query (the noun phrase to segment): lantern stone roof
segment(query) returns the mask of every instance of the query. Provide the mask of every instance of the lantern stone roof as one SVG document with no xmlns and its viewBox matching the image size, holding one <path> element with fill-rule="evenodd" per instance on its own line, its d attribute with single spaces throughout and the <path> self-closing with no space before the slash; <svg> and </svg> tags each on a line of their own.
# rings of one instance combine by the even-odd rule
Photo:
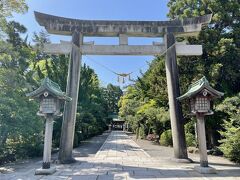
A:
<svg viewBox="0 0 240 180">
<path fill-rule="evenodd" d="M 66 93 L 61 90 L 59 85 L 47 77 L 46 78 L 42 80 L 41 85 L 39 88 L 32 92 L 27 94 L 28 97 L 37 98 L 45 92 L 47 91 L 52 95 L 60 99 L 66 100 L 67 101 L 71 101 L 72 99 L 66 95 Z"/>
<path fill-rule="evenodd" d="M 211 94 L 213 98 L 219 98 L 225 94 L 223 93 L 218 91 L 211 87 L 208 81 L 204 75 L 201 79 L 191 84 L 187 92 L 181 96 L 177 98 L 177 99 L 181 101 L 182 100 L 187 99 L 185 98 L 190 98 L 194 96 L 198 93 L 202 91 L 204 89 L 205 89 Z"/>
</svg>

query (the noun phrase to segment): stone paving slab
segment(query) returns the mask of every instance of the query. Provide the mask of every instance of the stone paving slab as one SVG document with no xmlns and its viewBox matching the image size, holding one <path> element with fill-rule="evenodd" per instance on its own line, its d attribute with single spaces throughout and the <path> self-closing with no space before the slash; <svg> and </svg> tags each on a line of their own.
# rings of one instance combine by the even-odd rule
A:
<svg viewBox="0 0 240 180">
<path fill-rule="evenodd" d="M 105 142 L 98 152 L 95 157 L 100 158 L 108 159 L 112 157 L 115 159 L 117 158 L 120 159 L 126 159 L 126 157 L 129 161 L 131 157 L 132 160 L 138 160 L 139 158 L 143 158 L 145 159 L 149 157 L 150 157 L 147 153 L 136 144 L 128 135 L 123 132 L 119 131 L 112 131 L 112 133 L 110 134 Z"/>
<path fill-rule="evenodd" d="M 51 180 L 55 179 L 66 180 L 133 180 L 139 180 L 143 179 L 150 180 L 161 180 L 165 179 L 170 180 L 218 180 L 240 180 L 240 167 L 225 166 L 218 163 L 215 167 L 217 170 L 217 174 L 205 175 L 200 174 L 193 169 L 196 164 L 191 163 L 185 164 L 176 163 L 163 158 L 151 157 L 130 138 L 123 132 L 117 131 L 113 131 L 109 136 L 96 155 L 89 157 L 76 157 L 77 162 L 69 165 L 52 164 L 56 166 L 57 172 L 50 176 L 34 176 L 34 170 L 42 164 L 39 162 L 30 166 L 26 166 L 27 168 L 18 170 L 18 171 L 6 174 L 0 174 L 0 180 L 12 180 L 16 179 L 23 180 L 27 179 L 40 180 Z"/>
</svg>

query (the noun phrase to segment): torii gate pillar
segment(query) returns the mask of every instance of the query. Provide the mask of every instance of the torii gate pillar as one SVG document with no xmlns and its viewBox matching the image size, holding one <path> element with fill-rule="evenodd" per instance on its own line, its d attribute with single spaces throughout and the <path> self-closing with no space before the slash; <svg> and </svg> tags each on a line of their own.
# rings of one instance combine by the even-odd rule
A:
<svg viewBox="0 0 240 180">
<path fill-rule="evenodd" d="M 69 61 L 68 72 L 67 83 L 66 94 L 73 99 L 69 102 L 65 102 L 63 119 L 62 126 L 59 155 L 58 159 L 59 159 L 60 163 L 70 163 L 75 161 L 75 160 L 72 156 L 73 143 L 74 139 L 75 125 L 77 108 L 78 96 L 80 78 L 81 62 L 81 54 L 79 50 L 79 48 L 82 44 L 83 43 L 83 39 L 82 35 L 78 32 L 73 32 L 72 37 L 72 48 Z"/>
<path fill-rule="evenodd" d="M 179 161 L 189 161 L 188 159 L 186 143 L 185 137 L 184 126 L 184 120 L 181 107 L 178 101 L 176 101 L 176 98 L 180 96 L 179 79 L 178 74 L 177 61 L 176 54 L 175 39 L 174 34 L 170 33 L 168 33 L 164 36 L 165 40 L 166 49 L 168 49 L 166 54 L 165 65 L 166 69 L 167 85 L 168 92 L 169 106 L 170 113 L 171 127 L 173 144 L 174 152 L 174 158 L 175 158 Z"/>
</svg>

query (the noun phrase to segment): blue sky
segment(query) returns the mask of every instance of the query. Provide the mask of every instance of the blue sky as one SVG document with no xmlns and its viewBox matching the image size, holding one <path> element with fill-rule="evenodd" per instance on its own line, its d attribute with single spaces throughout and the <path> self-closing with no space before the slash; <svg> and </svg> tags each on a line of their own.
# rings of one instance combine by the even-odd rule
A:
<svg viewBox="0 0 240 180">
<path fill-rule="evenodd" d="M 19 22 L 27 27 L 30 38 L 34 32 L 38 32 L 45 28 L 38 25 L 34 17 L 33 11 L 37 11 L 58 16 L 60 16 L 78 19 L 101 20 L 166 20 L 168 11 L 167 4 L 168 0 L 66 0 L 26 0 L 30 10 L 25 14 L 21 15 L 15 13 L 13 19 Z M 83 63 L 85 63 L 95 70 L 98 75 L 100 80 L 103 85 L 110 83 L 122 86 L 127 85 L 127 83 L 123 84 L 118 84 L 116 75 L 115 75 L 98 64 L 100 63 L 118 73 L 124 73 L 135 72 L 131 75 L 135 78 L 140 75 L 140 69 L 144 72 L 147 68 L 147 61 L 151 61 L 154 57 L 148 56 L 83 56 Z M 117 44 L 118 40 L 117 38 L 86 38 L 85 41 L 94 40 L 96 44 Z M 141 38 L 130 38 L 129 44 L 151 44 L 152 41 L 158 41 L 150 38 L 145 39 Z M 70 40 L 70 37 L 62 36 L 50 35 L 51 42 L 58 42 L 61 40 Z"/>
</svg>

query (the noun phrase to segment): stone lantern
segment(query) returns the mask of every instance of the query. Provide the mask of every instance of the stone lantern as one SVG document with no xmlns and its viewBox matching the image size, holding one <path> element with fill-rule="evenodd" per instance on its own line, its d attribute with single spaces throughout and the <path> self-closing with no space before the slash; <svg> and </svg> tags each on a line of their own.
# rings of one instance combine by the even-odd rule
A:
<svg viewBox="0 0 240 180">
<path fill-rule="evenodd" d="M 61 105 L 64 101 L 71 101 L 71 98 L 67 96 L 64 92 L 62 92 L 58 84 L 52 81 L 48 78 L 44 78 L 46 79 L 42 80 L 41 85 L 39 88 L 32 92 L 27 94 L 27 96 L 31 99 L 36 99 L 40 101 L 39 111 L 38 111 L 37 115 L 42 116 L 46 119 L 45 130 L 44 146 L 44 150 L 42 168 L 36 170 L 35 174 L 38 175 L 38 174 L 42 174 L 46 175 L 54 173 L 57 169 L 50 167 L 51 157 L 52 136 L 53 128 L 53 119 L 62 115 L 60 111 Z"/>
<path fill-rule="evenodd" d="M 196 115 L 197 119 L 197 134 L 199 147 L 200 159 L 200 166 L 196 166 L 195 169 L 196 170 L 201 173 L 215 173 L 215 169 L 213 168 L 208 166 L 208 164 L 206 142 L 205 124 L 204 117 L 206 115 L 212 115 L 213 113 L 211 106 L 212 108 L 212 100 L 216 98 L 219 98 L 225 94 L 216 90 L 211 87 L 208 81 L 208 80 L 204 77 L 192 84 L 189 88 L 188 92 L 187 92 L 183 95 L 179 97 L 178 98 L 179 101 L 186 99 L 189 101 L 190 109 L 190 114 L 192 115 Z"/>
</svg>

